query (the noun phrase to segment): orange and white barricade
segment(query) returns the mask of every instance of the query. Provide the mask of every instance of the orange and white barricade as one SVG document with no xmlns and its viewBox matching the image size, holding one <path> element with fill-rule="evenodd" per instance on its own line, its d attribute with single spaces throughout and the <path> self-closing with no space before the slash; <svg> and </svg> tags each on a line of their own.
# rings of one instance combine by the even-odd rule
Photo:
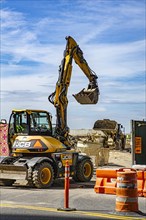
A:
<svg viewBox="0 0 146 220">
<path fill-rule="evenodd" d="M 116 211 L 121 212 L 137 212 L 138 210 L 138 198 L 137 181 L 137 176 L 136 171 L 125 169 L 121 170 L 123 171 L 118 171 L 117 174 L 117 178 L 116 195 Z"/>
<path fill-rule="evenodd" d="M 140 170 L 136 170 L 133 168 L 124 168 L 120 169 L 96 169 L 96 180 L 94 188 L 94 191 L 97 193 L 112 194 L 116 194 L 117 178 L 117 172 L 123 171 L 124 170 L 135 171 L 137 176 L 137 183 L 138 195 L 139 197 L 142 196 L 146 197 L 146 170 L 145 168 Z"/>
<path fill-rule="evenodd" d="M 94 187 L 94 191 L 97 193 L 114 194 L 116 194 L 116 185 L 117 171 L 119 170 L 113 169 L 97 169 L 96 172 L 96 182 Z"/>
<path fill-rule="evenodd" d="M 146 197 L 146 165 L 143 165 L 138 164 L 134 165 L 131 167 L 135 169 L 137 173 L 137 177 L 138 191 L 138 196 L 142 196 Z"/>
</svg>

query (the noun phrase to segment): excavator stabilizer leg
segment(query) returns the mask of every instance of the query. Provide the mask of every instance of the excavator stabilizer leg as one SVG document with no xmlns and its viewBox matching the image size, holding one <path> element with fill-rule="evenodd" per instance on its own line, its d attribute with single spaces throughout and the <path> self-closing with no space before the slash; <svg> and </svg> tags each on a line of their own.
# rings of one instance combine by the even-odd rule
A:
<svg viewBox="0 0 146 220">
<path fill-rule="evenodd" d="M 24 180 L 26 179 L 27 169 L 25 166 L 18 166 L 12 165 L 8 164 L 10 165 L 4 164 L 0 164 L 0 179 L 17 179 Z"/>
<path fill-rule="evenodd" d="M 96 104 L 98 101 L 99 93 L 97 88 L 93 88 L 95 89 L 84 89 L 79 92 L 80 93 L 74 94 L 73 95 L 77 101 L 78 102 L 81 104 Z"/>
</svg>

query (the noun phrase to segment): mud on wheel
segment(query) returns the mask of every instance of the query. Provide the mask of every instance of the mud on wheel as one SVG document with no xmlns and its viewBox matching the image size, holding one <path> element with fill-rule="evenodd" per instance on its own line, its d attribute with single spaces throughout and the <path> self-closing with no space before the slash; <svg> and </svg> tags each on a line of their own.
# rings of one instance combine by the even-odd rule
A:
<svg viewBox="0 0 146 220">
<path fill-rule="evenodd" d="M 33 171 L 33 184 L 38 188 L 48 188 L 53 184 L 54 180 L 54 172 L 53 168 L 51 164 L 47 162 L 42 162 L 44 163 L 38 164 L 36 165 Z"/>
<path fill-rule="evenodd" d="M 74 177 L 72 178 L 76 181 L 81 182 L 89 182 L 91 179 L 93 175 L 93 165 L 90 159 L 86 158 L 88 159 L 85 159 L 78 163 L 76 169 L 76 173 Z"/>
</svg>

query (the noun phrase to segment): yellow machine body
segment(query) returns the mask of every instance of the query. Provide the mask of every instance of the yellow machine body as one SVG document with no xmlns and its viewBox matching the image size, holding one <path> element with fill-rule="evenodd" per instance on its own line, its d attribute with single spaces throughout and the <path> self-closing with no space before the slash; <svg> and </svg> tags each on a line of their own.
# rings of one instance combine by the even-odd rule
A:
<svg viewBox="0 0 146 220">
<path fill-rule="evenodd" d="M 52 125 L 52 117 L 49 112 L 42 110 L 23 109 L 21 110 L 13 110 L 9 120 L 8 139 L 9 148 L 10 152 L 10 156 L 5 158 L 0 158 L 0 184 L 7 185 L 12 185 L 15 181 L 17 179 L 23 178 L 28 181 L 28 185 L 39 188 L 48 188 L 52 185 L 55 178 L 63 177 L 65 172 L 65 164 L 68 160 L 70 167 L 70 172 L 75 181 L 87 182 L 92 178 L 93 172 L 93 165 L 90 157 L 79 153 L 74 150 L 70 140 L 69 131 L 67 124 L 67 111 L 68 101 L 67 97 L 68 89 L 70 83 L 72 70 L 72 61 L 74 60 L 83 72 L 89 81 L 88 87 L 80 92 L 74 95 L 75 99 L 81 104 L 95 104 L 98 102 L 99 92 L 96 73 L 92 71 L 84 57 L 82 51 L 76 42 L 72 37 L 69 36 L 65 38 L 67 41 L 63 59 L 59 68 L 59 75 L 54 92 L 48 97 L 49 101 L 53 104 L 56 110 L 56 124 L 54 129 Z"/>
</svg>

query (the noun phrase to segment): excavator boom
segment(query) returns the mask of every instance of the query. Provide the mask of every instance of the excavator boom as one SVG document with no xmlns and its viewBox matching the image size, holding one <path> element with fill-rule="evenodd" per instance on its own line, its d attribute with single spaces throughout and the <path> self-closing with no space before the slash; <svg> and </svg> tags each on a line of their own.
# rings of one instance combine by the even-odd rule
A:
<svg viewBox="0 0 146 220">
<path fill-rule="evenodd" d="M 99 94 L 99 90 L 97 82 L 97 75 L 92 71 L 84 57 L 82 51 L 75 41 L 72 37 L 68 36 L 69 37 L 66 37 L 67 42 L 66 44 L 66 48 L 64 52 L 64 56 L 60 66 L 59 67 L 59 77 L 56 86 L 55 92 L 51 94 L 48 98 L 51 103 L 55 106 L 57 114 L 56 113 L 57 119 L 55 133 L 57 134 L 56 137 L 60 140 L 67 145 L 68 145 L 68 141 L 66 142 L 68 138 L 68 134 L 67 117 L 67 107 L 68 103 L 67 94 L 69 85 L 71 80 L 72 68 L 72 61 L 74 60 L 75 62 L 80 68 L 86 76 L 88 78 L 89 82 L 87 89 L 83 89 L 78 93 L 73 95 L 76 100 L 81 104 L 96 104 L 98 101 Z"/>
</svg>

